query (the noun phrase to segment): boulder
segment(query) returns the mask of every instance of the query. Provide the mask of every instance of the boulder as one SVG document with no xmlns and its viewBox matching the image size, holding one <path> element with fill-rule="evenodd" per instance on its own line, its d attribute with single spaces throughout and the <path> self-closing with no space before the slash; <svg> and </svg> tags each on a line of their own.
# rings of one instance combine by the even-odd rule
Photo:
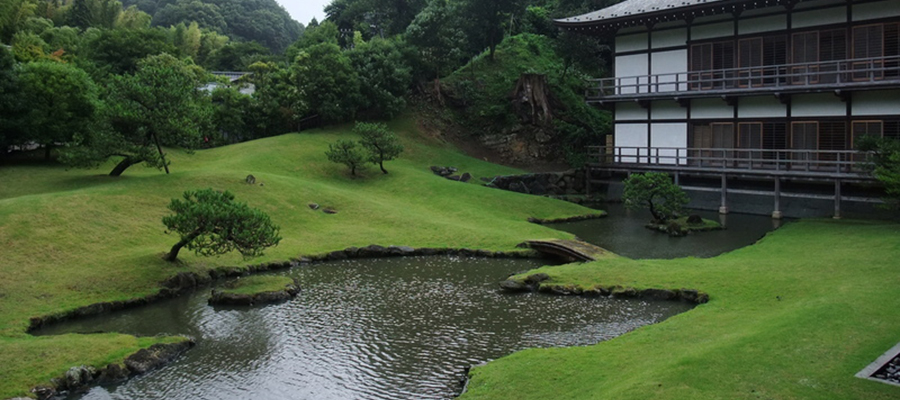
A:
<svg viewBox="0 0 900 400">
<path fill-rule="evenodd" d="M 310 209 L 314 210 L 318 210 L 320 208 L 319 204 L 315 203 L 309 203 L 308 205 Z"/>
<path fill-rule="evenodd" d="M 472 179 L 472 175 L 470 173 L 466 172 L 461 175 L 459 181 L 462 182 L 468 182 Z"/>
<path fill-rule="evenodd" d="M 679 296 L 675 291 L 663 289 L 651 289 L 653 288 L 641 291 L 641 297 L 653 299 L 658 300 L 671 300 L 675 299 Z"/>
<path fill-rule="evenodd" d="M 501 289 L 512 292 L 525 292 L 532 291 L 534 287 L 516 281 L 510 280 L 505 280 L 499 283 Z"/>
<path fill-rule="evenodd" d="M 139 350 L 138 352 L 126 358 L 125 365 L 132 374 L 142 374 L 159 367 L 170 362 L 182 353 L 194 345 L 194 341 L 184 341 L 184 342 L 165 344 L 154 344 L 148 348 Z"/>
<path fill-rule="evenodd" d="M 703 222 L 702 218 L 698 215 L 694 214 L 688 217 L 686 221 L 689 224 L 702 224 Z"/>
</svg>

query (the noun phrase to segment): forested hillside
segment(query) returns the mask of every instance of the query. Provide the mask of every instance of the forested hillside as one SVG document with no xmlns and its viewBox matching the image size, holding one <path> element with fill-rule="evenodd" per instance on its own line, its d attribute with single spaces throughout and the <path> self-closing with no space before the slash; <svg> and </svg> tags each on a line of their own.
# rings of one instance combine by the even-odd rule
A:
<svg viewBox="0 0 900 400">
<path fill-rule="evenodd" d="M 579 163 L 582 144 L 599 142 L 608 129 L 607 114 L 585 106 L 580 96 L 585 79 L 605 73 L 606 40 L 562 33 L 553 26 L 552 19 L 577 14 L 605 6 L 611 0 L 335 0 L 326 7 L 327 19 L 305 26 L 295 21 L 273 0 L 6 0 L 0 3 L 0 110 L 0 158 L 12 151 L 42 146 L 48 158 L 55 155 L 72 166 L 92 166 L 109 158 L 165 168 L 164 146 L 193 148 L 241 141 L 300 130 L 311 125 L 391 118 L 413 105 L 427 116 L 427 125 L 460 141 L 529 149 L 515 154 L 498 147 L 506 162 L 517 163 L 565 161 Z M 233 84 L 207 74 L 206 70 L 251 72 Z M 521 91 L 522 79 L 532 79 L 540 85 L 539 97 Z M 194 90 L 218 79 L 220 87 L 209 91 Z M 522 112 L 535 106 L 544 111 L 538 116 Z M 237 89 L 252 84 L 255 90 L 246 95 Z M 166 103 L 154 108 L 140 98 Z M 153 80 L 167 75 L 166 86 Z"/>
</svg>

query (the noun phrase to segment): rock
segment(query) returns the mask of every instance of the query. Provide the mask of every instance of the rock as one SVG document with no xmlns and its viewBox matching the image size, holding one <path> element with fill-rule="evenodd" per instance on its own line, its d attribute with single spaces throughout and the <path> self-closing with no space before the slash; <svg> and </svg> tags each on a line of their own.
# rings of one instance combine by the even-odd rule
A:
<svg viewBox="0 0 900 400">
<path fill-rule="evenodd" d="M 82 365 L 80 366 L 72 367 L 64 374 L 64 385 L 67 390 L 76 390 L 88 386 L 93 381 L 94 376 L 97 372 L 95 368 L 88 366 Z"/>
<path fill-rule="evenodd" d="M 256 183 L 256 178 L 251 174 L 246 176 L 245 181 L 248 184 L 252 185 Z"/>
<path fill-rule="evenodd" d="M 462 174 L 459 180 L 461 182 L 467 182 L 471 180 L 472 179 L 472 175 L 469 173 L 467 172 Z"/>
<path fill-rule="evenodd" d="M 344 252 L 346 251 L 334 251 L 329 253 L 328 253 L 326 257 L 329 260 L 343 260 L 348 258 L 348 255 Z"/>
<path fill-rule="evenodd" d="M 310 209 L 314 210 L 318 210 L 320 208 L 319 204 L 315 203 L 309 203 L 308 205 Z"/>
<path fill-rule="evenodd" d="M 109 364 L 106 368 L 102 369 L 99 376 L 97 380 L 98 384 L 103 385 L 107 385 L 123 381 L 127 379 L 129 375 L 128 370 L 122 366 L 118 364 Z"/>
<path fill-rule="evenodd" d="M 645 289 L 640 293 L 641 297 L 654 299 L 659 300 L 671 300 L 675 299 L 679 296 L 675 291 L 663 289 L 654 289 Z"/>
<path fill-rule="evenodd" d="M 125 365 L 132 374 L 142 374 L 159 367 L 170 362 L 186 350 L 193 346 L 193 341 L 184 341 L 184 342 L 168 344 L 155 344 L 146 349 L 142 349 L 125 359 Z"/>
<path fill-rule="evenodd" d="M 35 396 L 38 400 L 44 400 L 49 399 L 56 396 L 57 392 L 55 388 L 49 386 L 41 385 L 42 386 L 37 386 L 31 389 L 31 391 Z"/>
<path fill-rule="evenodd" d="M 511 280 L 505 280 L 499 283 L 501 289 L 512 292 L 525 292 L 532 291 L 533 287 L 522 283 Z"/>
<path fill-rule="evenodd" d="M 338 211 L 330 207 L 327 207 L 323 209 L 323 212 L 327 214 L 337 214 L 338 212 Z"/>
<path fill-rule="evenodd" d="M 433 173 L 437 175 L 441 175 L 441 174 L 444 169 L 444 168 L 437 166 L 431 166 L 430 168 Z"/>
<path fill-rule="evenodd" d="M 624 288 L 620 286 L 615 286 L 611 291 L 611 295 L 614 297 L 623 298 L 628 298 L 635 297 L 639 294 L 635 289 L 630 287 Z"/>
<path fill-rule="evenodd" d="M 689 224 L 701 224 L 703 223 L 702 219 L 699 215 L 693 214 L 688 217 L 686 221 Z"/>
<path fill-rule="evenodd" d="M 547 280 L 551 278 L 545 273 L 537 273 L 535 274 L 530 275 L 525 279 L 525 283 L 530 285 L 537 284 Z"/>
<path fill-rule="evenodd" d="M 460 181 L 461 177 L 462 176 L 456 175 L 450 175 L 452 176 L 448 176 L 447 179 L 455 181 Z"/>
<path fill-rule="evenodd" d="M 360 257 L 375 257 L 382 256 L 386 254 L 386 250 L 384 247 L 377 245 L 372 245 L 359 249 L 358 253 Z"/>
</svg>

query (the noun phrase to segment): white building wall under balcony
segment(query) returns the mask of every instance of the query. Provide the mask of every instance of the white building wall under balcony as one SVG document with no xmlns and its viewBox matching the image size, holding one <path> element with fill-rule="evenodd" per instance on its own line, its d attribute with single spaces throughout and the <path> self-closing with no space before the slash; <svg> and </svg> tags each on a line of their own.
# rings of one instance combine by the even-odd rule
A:
<svg viewBox="0 0 900 400">
<path fill-rule="evenodd" d="M 884 90 L 880 91 L 857 92 L 853 94 L 852 103 L 852 116 L 867 116 L 876 115 L 880 116 L 889 115 L 897 115 L 900 110 L 900 91 L 896 90 Z"/>
<path fill-rule="evenodd" d="M 687 41 L 687 28 L 678 28 L 676 29 L 666 29 L 652 32 L 651 44 L 653 49 L 660 49 L 681 46 L 685 46 Z"/>
<path fill-rule="evenodd" d="M 776 99 L 774 96 L 759 96 L 755 97 L 743 97 L 738 99 L 738 118 L 775 118 L 787 116 L 787 107 Z"/>
<path fill-rule="evenodd" d="M 734 114 L 734 108 L 726 104 L 723 100 L 715 98 L 711 98 L 709 99 L 698 99 L 692 100 L 691 107 L 691 115 L 692 119 L 718 119 L 733 118 Z"/>
<path fill-rule="evenodd" d="M 654 92 L 665 92 L 684 91 L 688 90 L 687 83 L 687 65 L 688 53 L 686 49 L 658 52 L 652 53 L 651 66 L 651 81 L 650 90 Z M 679 81 L 684 82 L 680 85 L 674 83 Z"/>
<path fill-rule="evenodd" d="M 775 16 L 769 16 L 743 19 L 739 20 L 738 27 L 740 35 L 774 31 L 783 30 L 787 29 L 787 15 L 777 15 Z"/>
<path fill-rule="evenodd" d="M 620 88 L 616 94 L 621 94 L 646 93 L 648 88 L 649 79 L 648 74 L 648 54 L 635 54 L 626 56 L 619 56 L 615 58 L 616 85 Z"/>
<path fill-rule="evenodd" d="M 620 103 L 616 103 L 615 114 L 615 121 L 646 121 L 648 118 L 648 114 L 647 110 L 636 103 L 632 102 L 624 102 Z"/>
<path fill-rule="evenodd" d="M 859 21 L 884 18 L 887 17 L 900 16 L 900 0 L 891 0 L 885 1 L 852 5 L 853 21 Z"/>
<path fill-rule="evenodd" d="M 806 11 L 797 11 L 792 16 L 792 25 L 794 29 L 823 25 L 845 23 L 847 19 L 846 11 L 846 7 L 837 7 Z"/>
<path fill-rule="evenodd" d="M 846 116 L 846 104 L 833 94 L 826 93 L 821 94 L 795 95 L 792 99 L 792 117 L 813 117 L 836 116 Z"/>
<path fill-rule="evenodd" d="M 687 116 L 687 110 L 674 101 L 670 100 L 665 100 L 663 101 L 654 101 L 651 105 L 651 120 L 684 120 Z"/>
<path fill-rule="evenodd" d="M 641 149 L 618 149 L 619 153 L 616 162 L 631 163 L 646 163 L 647 161 L 648 131 L 648 125 L 645 123 L 617 123 L 615 126 L 615 133 L 614 142 L 616 147 L 637 147 Z"/>
<path fill-rule="evenodd" d="M 687 123 L 655 123 L 651 125 L 651 147 L 655 148 L 650 156 L 654 157 L 649 162 L 661 164 L 675 164 L 679 162 L 678 157 L 682 157 L 686 156 L 686 151 L 676 149 L 685 149 L 687 146 Z"/>
<path fill-rule="evenodd" d="M 647 33 L 635 33 L 637 34 L 620 35 L 616 37 L 615 44 L 615 51 L 618 53 L 622 53 L 638 51 L 647 50 L 648 38 Z"/>
</svg>

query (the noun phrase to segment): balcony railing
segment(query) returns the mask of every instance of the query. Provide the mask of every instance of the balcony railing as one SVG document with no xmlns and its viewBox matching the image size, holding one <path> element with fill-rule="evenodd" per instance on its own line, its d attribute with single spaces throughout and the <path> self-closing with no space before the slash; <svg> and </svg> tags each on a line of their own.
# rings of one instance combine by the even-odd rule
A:
<svg viewBox="0 0 900 400">
<path fill-rule="evenodd" d="M 588 99 L 603 99 L 651 97 L 655 94 L 700 93 L 706 91 L 729 92 L 812 88 L 866 86 L 900 82 L 900 56 L 884 57 L 808 63 L 801 63 L 754 67 L 725 69 L 607 78 L 591 80 L 586 95 Z"/>
<path fill-rule="evenodd" d="M 608 166 L 626 166 L 639 169 L 652 169 L 740 173 L 746 172 L 766 174 L 797 175 L 813 175 L 846 176 L 856 178 L 865 178 L 869 176 L 866 165 L 872 155 L 852 150 L 819 150 L 703 148 L 603 146 L 591 146 L 589 150 L 589 163 Z"/>
</svg>

